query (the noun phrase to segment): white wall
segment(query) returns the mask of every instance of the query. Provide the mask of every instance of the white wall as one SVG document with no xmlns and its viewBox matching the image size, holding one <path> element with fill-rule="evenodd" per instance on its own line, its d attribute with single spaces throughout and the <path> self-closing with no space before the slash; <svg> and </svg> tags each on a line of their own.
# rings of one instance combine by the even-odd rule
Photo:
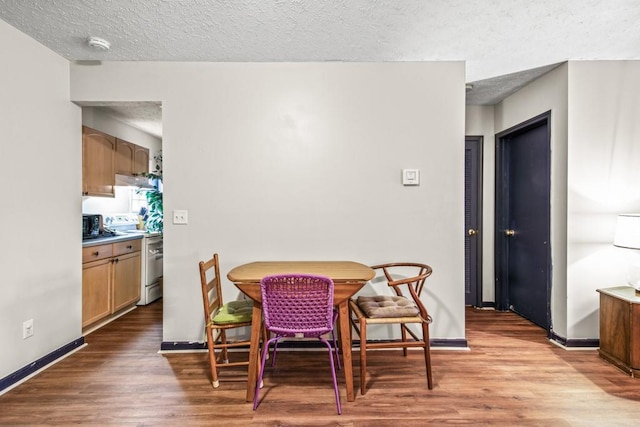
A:
<svg viewBox="0 0 640 427">
<path fill-rule="evenodd" d="M 190 213 L 188 226 L 175 226 L 165 220 L 165 254 L 164 341 L 202 341 L 201 303 L 198 286 L 197 262 L 218 250 L 224 274 L 235 265 L 256 260 L 307 259 L 347 259 L 372 264 L 385 261 L 406 260 L 424 261 L 435 268 L 424 299 L 435 320 L 431 330 L 434 338 L 464 338 L 464 249 L 463 220 L 464 63 L 458 62 L 416 63 L 259 63 L 111 63 L 89 67 L 72 65 L 72 99 L 86 101 L 163 101 L 163 136 L 165 213 L 184 208 Z M 420 168 L 423 174 L 420 187 L 403 187 L 400 182 L 401 168 Z M 234 286 L 226 282 L 227 298 L 238 296 Z"/>
<path fill-rule="evenodd" d="M 81 134 L 81 110 L 69 101 L 69 62 L 0 20 L 0 51 L 2 55 L 0 94 L 0 180 L 3 184 L 0 217 L 3 228 L 0 247 L 0 295 L 0 379 L 57 349 L 81 337 Z M 34 318 L 34 335 L 25 341 L 22 336 L 22 322 Z"/>
<path fill-rule="evenodd" d="M 482 242 L 482 302 L 495 302 L 494 234 L 495 226 L 495 140 L 494 119 L 494 106 L 467 106 L 465 117 L 465 136 L 483 136 L 482 163 L 482 195 L 483 213 L 481 234 Z"/>
<path fill-rule="evenodd" d="M 620 213 L 640 212 L 640 80 L 640 61 L 570 61 L 569 66 L 569 111 L 568 124 L 569 146 L 568 181 L 568 297 L 567 302 L 568 336 L 578 338 L 598 337 L 599 327 L 598 319 L 599 296 L 595 289 L 626 285 L 625 276 L 629 255 L 634 251 L 612 247 L 616 216 Z"/>
<path fill-rule="evenodd" d="M 553 332 L 562 337 L 567 337 L 567 284 L 566 279 L 567 245 L 566 241 L 567 225 L 567 152 L 568 88 L 567 63 L 541 77 L 507 98 L 495 107 L 495 132 L 498 133 L 545 112 L 551 110 L 551 243 L 552 270 L 551 311 Z"/>
</svg>

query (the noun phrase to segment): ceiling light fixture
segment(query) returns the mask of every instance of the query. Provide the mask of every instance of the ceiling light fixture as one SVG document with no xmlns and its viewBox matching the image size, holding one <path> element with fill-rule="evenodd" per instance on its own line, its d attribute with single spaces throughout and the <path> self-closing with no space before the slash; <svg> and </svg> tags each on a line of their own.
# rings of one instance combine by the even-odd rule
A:
<svg viewBox="0 0 640 427">
<path fill-rule="evenodd" d="M 93 48 L 97 50 L 108 51 L 110 48 L 110 42 L 104 39 L 98 37 L 92 36 L 87 39 L 87 41 L 88 45 Z"/>
</svg>

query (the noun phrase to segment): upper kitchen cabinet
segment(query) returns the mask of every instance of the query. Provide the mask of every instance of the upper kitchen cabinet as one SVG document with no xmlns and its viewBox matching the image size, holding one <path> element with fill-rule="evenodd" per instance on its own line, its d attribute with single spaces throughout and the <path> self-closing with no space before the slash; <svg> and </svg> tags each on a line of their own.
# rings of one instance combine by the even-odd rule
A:
<svg viewBox="0 0 640 427">
<path fill-rule="evenodd" d="M 119 174 L 131 176 L 149 173 L 148 172 L 149 162 L 149 150 L 145 148 L 121 139 L 116 139 L 116 150 L 115 154 L 116 162 L 116 174 Z"/>
<path fill-rule="evenodd" d="M 140 146 L 134 145 L 134 174 L 138 175 L 139 174 L 145 174 L 149 173 L 149 149 Z"/>
<path fill-rule="evenodd" d="M 103 196 L 114 197 L 116 138 L 99 131 L 83 126 L 82 150 L 83 156 L 83 195 L 88 196 Z"/>
</svg>

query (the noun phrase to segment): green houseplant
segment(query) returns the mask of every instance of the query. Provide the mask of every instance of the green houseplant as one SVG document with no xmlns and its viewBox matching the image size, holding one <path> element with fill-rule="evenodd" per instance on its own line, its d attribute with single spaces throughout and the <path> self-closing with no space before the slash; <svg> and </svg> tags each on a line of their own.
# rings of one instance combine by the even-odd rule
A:
<svg viewBox="0 0 640 427">
<path fill-rule="evenodd" d="M 141 190 L 137 191 L 144 191 L 147 202 L 147 217 L 145 221 L 146 230 L 153 232 L 163 232 L 163 193 L 158 189 L 158 185 L 162 180 L 162 150 L 158 154 L 154 156 L 155 164 L 154 171 L 142 175 L 157 182 L 155 189 Z"/>
</svg>

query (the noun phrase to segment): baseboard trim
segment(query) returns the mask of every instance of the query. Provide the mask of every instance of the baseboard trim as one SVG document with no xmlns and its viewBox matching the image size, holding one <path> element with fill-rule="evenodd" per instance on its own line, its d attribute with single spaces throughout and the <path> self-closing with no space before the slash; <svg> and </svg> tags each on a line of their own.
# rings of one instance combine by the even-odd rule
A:
<svg viewBox="0 0 640 427">
<path fill-rule="evenodd" d="M 569 339 L 559 336 L 552 332 L 551 331 L 549 339 L 554 343 L 564 348 L 571 349 L 590 349 L 599 347 L 599 339 Z"/>
<path fill-rule="evenodd" d="M 206 350 L 207 346 L 205 342 L 198 342 L 178 341 L 174 341 L 166 342 L 162 341 L 160 349 L 160 352 L 167 352 L 176 351 L 181 352 L 193 350 Z M 240 346 L 236 348 L 241 348 Z"/>
<path fill-rule="evenodd" d="M 40 371 L 70 354 L 85 345 L 84 337 L 81 337 L 67 344 L 20 369 L 8 375 L 0 380 L 0 395 L 3 394 L 26 380 Z"/>
<path fill-rule="evenodd" d="M 161 342 L 160 353 L 200 351 L 207 349 L 206 342 L 172 341 L 170 342 Z M 285 340 L 279 343 L 277 348 L 282 349 L 302 350 L 307 349 L 322 349 L 326 348 L 322 343 L 315 339 L 303 340 Z M 436 339 L 429 341 L 432 349 L 448 348 L 446 349 L 468 349 L 468 344 L 466 339 Z M 360 344 L 359 340 L 354 340 L 352 344 L 354 348 L 359 348 Z M 378 340 L 377 342 L 393 342 L 396 340 Z M 249 348 L 240 346 L 236 349 L 247 349 Z"/>
</svg>

